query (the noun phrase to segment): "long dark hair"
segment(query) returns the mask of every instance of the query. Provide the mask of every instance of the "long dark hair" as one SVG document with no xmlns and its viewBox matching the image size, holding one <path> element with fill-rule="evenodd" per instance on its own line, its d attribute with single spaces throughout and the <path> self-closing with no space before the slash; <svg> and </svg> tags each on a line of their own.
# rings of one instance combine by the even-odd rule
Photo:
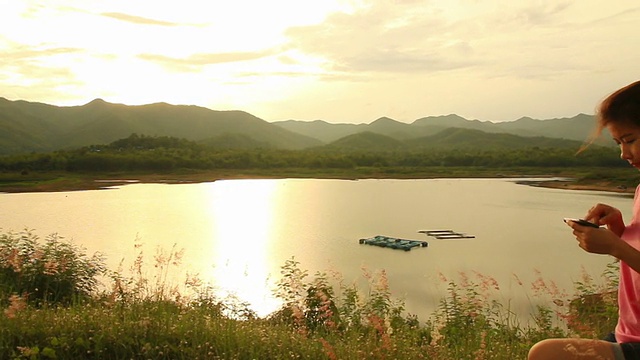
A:
<svg viewBox="0 0 640 360">
<path fill-rule="evenodd" d="M 612 93 L 601 102 L 597 109 L 596 116 L 596 125 L 592 134 L 578 152 L 580 152 L 587 148 L 596 138 L 600 136 L 604 128 L 609 124 L 614 123 L 618 124 L 622 123 L 640 127 L 640 81 L 636 81 Z"/>
</svg>

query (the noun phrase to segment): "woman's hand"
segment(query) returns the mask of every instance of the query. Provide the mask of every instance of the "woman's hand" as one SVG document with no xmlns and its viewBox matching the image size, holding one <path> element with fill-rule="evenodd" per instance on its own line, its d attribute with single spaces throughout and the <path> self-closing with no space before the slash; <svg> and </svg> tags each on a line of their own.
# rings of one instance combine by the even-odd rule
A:
<svg viewBox="0 0 640 360">
<path fill-rule="evenodd" d="M 621 236 L 625 228 L 625 226 L 621 211 L 609 205 L 598 203 L 587 212 L 585 219 L 599 225 L 606 225 L 609 230 L 619 237 Z"/>
<path fill-rule="evenodd" d="M 588 226 L 584 226 L 572 221 L 568 221 L 567 224 L 573 229 L 573 233 L 581 248 L 590 253 L 612 255 L 617 254 L 619 245 L 625 243 L 613 232 L 604 228 L 595 228 Z"/>
<path fill-rule="evenodd" d="M 596 228 L 588 226 L 584 226 L 572 221 L 567 221 L 567 224 L 573 229 L 573 233 L 581 248 L 588 252 L 598 254 L 608 254 L 624 262 L 636 272 L 640 273 L 640 252 L 619 237 L 614 231 L 604 228 Z"/>
</svg>

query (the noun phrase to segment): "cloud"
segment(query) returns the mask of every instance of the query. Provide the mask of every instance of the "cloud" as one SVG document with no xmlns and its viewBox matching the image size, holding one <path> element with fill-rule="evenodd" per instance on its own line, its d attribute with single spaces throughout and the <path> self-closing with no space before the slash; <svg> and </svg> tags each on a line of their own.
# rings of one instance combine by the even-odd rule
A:
<svg viewBox="0 0 640 360">
<path fill-rule="evenodd" d="M 554 26 L 559 22 L 564 24 L 566 17 L 561 17 L 566 10 L 570 9 L 572 2 L 568 1 L 562 1 L 564 2 L 537 3 L 531 5 L 527 4 L 522 7 L 511 12 L 505 12 L 497 13 L 502 16 L 498 20 L 502 23 L 520 29 L 537 26 L 548 25 Z"/>
<path fill-rule="evenodd" d="M 108 17 L 123 21 L 141 25 L 146 25 L 169 26 L 169 27 L 176 26 L 180 26 L 181 24 L 165 21 L 152 19 L 123 13 L 115 12 L 105 12 L 100 14 L 103 16 Z"/>
<path fill-rule="evenodd" d="M 441 72 L 457 72 L 463 69 L 472 69 L 467 73 L 479 78 L 508 77 L 512 78 L 548 80 L 571 73 L 578 74 L 597 70 L 602 64 L 586 57 L 596 47 L 611 38 L 605 27 L 614 25 L 600 22 L 593 17 L 610 17 L 606 11 L 594 12 L 590 9 L 594 4 L 570 1 L 541 1 L 534 4 L 514 2 L 501 3 L 465 0 L 439 5 L 433 2 L 375 0 L 360 3 L 366 4 L 349 12 L 335 13 L 327 17 L 323 24 L 294 27 L 286 31 L 292 48 L 324 60 L 324 66 L 328 71 L 367 74 L 403 74 L 428 75 Z M 625 11 L 615 16 L 626 16 L 637 20 L 637 16 Z M 609 13 L 620 11 L 611 7 Z M 619 9 L 630 5 L 619 5 Z"/>
<path fill-rule="evenodd" d="M 18 46 L 17 45 L 3 50 L 3 55 L 0 59 L 0 63 L 9 64 L 15 64 L 21 62 L 29 62 L 57 55 L 72 54 L 83 52 L 85 50 L 81 49 L 68 47 L 54 47 L 50 48 L 44 47 Z"/>
<path fill-rule="evenodd" d="M 0 60 L 0 82 L 6 95 L 20 99 L 28 99 L 32 98 L 43 99 L 67 99 L 75 96 L 70 89 L 82 87 L 86 84 L 78 79 L 71 68 L 65 64 L 50 63 L 44 60 L 52 56 L 78 53 L 77 49 L 60 48 L 48 49 L 37 49 L 22 48 L 4 52 Z"/>
<path fill-rule="evenodd" d="M 0 37 L 0 46 L 3 46 L 3 55 L 0 59 L 0 79 L 5 95 L 17 98 L 29 99 L 36 94 L 38 99 L 71 98 L 75 95 L 71 89 L 80 88 L 86 84 L 77 78 L 73 68 L 65 59 L 84 55 L 85 51 L 79 48 L 44 45 L 31 46 L 16 43 Z"/>
<path fill-rule="evenodd" d="M 197 53 L 184 58 L 173 57 L 157 54 L 141 54 L 137 56 L 141 59 L 159 64 L 167 69 L 176 72 L 193 72 L 200 71 L 203 66 L 227 63 L 255 60 L 273 55 L 272 51 L 256 51 L 254 52 L 238 52 L 216 53 Z"/>
<path fill-rule="evenodd" d="M 430 8 L 415 5 L 414 1 L 404 1 L 401 6 L 389 6 L 383 2 L 377 3 L 352 13 L 336 13 L 328 17 L 324 23 L 312 26 L 290 28 L 285 34 L 291 39 L 291 46 L 303 52 L 325 58 L 330 69 L 336 71 L 405 73 L 410 72 L 425 72 L 457 69 L 474 65 L 473 60 L 474 48 L 467 38 L 455 36 L 456 30 L 452 24 Z"/>
<path fill-rule="evenodd" d="M 4 79 L 10 78 L 19 79 L 32 83 L 42 83 L 47 82 L 47 79 L 56 79 L 56 81 L 65 78 L 73 79 L 73 75 L 72 70 L 66 65 L 57 65 L 58 63 L 49 61 L 52 59 L 60 56 L 75 55 L 83 53 L 82 49 L 63 47 L 35 47 L 23 45 L 15 45 L 5 49 L 1 58 L 0 56 L 0 76 Z"/>
<path fill-rule="evenodd" d="M 371 49 L 364 54 L 358 54 L 352 57 L 340 57 L 333 69 L 347 72 L 357 68 L 359 72 L 384 72 L 407 73 L 420 73 L 459 69 L 473 66 L 477 64 L 463 57 L 448 58 L 441 53 L 444 51 L 452 51 L 446 48 L 439 48 L 439 51 L 421 50 L 376 49 Z M 468 45 L 461 45 L 461 47 L 468 47 Z"/>
</svg>

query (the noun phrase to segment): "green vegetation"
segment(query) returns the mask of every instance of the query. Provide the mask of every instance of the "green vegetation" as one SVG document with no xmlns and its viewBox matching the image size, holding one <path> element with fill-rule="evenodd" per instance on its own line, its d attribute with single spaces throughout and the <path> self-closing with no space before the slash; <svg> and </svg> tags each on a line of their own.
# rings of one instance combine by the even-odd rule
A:
<svg viewBox="0 0 640 360">
<path fill-rule="evenodd" d="M 467 120 L 454 114 L 443 116 L 420 118 L 410 124 L 387 118 L 380 118 L 368 124 L 331 124 L 321 120 L 308 122 L 291 120 L 270 123 L 242 111 L 217 111 L 196 106 L 173 105 L 162 103 L 134 106 L 110 103 L 97 99 L 81 106 L 61 107 L 23 101 L 10 101 L 0 96 L 0 155 L 53 151 L 61 149 L 77 148 L 94 144 L 107 144 L 135 133 L 156 136 L 171 136 L 186 139 L 219 148 L 236 149 L 266 148 L 296 150 L 334 144 L 338 147 L 353 147 L 352 142 L 375 148 L 389 146 L 406 149 L 461 146 L 484 147 L 493 148 L 497 146 L 518 148 L 533 147 L 578 147 L 591 133 L 595 120 L 592 115 L 579 114 L 571 118 L 540 120 L 525 118 L 510 122 L 485 122 Z M 365 133 L 363 137 L 337 142 L 341 139 L 359 133 Z M 597 139 L 597 143 L 613 146 L 613 141 L 609 139 Z"/>
<path fill-rule="evenodd" d="M 181 169 L 210 170 L 215 169 L 281 169 L 286 168 L 335 169 L 353 169 L 363 167 L 404 168 L 452 167 L 484 167 L 497 168 L 530 167 L 561 168 L 566 167 L 625 167 L 625 163 L 620 161 L 616 148 L 596 146 L 577 156 L 575 147 L 535 147 L 501 148 L 481 147 L 425 148 L 413 150 L 381 150 L 351 142 L 352 148 L 333 146 L 302 150 L 260 149 L 223 149 L 208 147 L 192 141 L 170 137 L 148 137 L 134 134 L 127 138 L 115 141 L 108 145 L 95 145 L 78 149 L 43 154 L 37 153 L 0 157 L 0 171 L 63 171 L 76 172 L 99 171 L 175 171 Z M 359 135 L 357 139 L 362 140 L 363 136 Z"/>
<path fill-rule="evenodd" d="M 640 178 L 629 172 L 628 165 L 619 159 L 616 148 L 593 146 L 576 156 L 575 147 L 470 147 L 466 146 L 429 148 L 425 145 L 408 150 L 393 150 L 393 142 L 381 142 L 378 135 L 364 133 L 354 137 L 359 140 L 349 142 L 349 147 L 338 142 L 334 145 L 302 150 L 286 150 L 271 148 L 223 148 L 172 137 L 153 137 L 135 134 L 107 145 L 95 145 L 72 150 L 62 150 L 49 153 L 33 153 L 0 157 L 0 189 L 14 190 L 40 188 L 49 190 L 57 188 L 95 188 L 94 180 L 145 176 L 153 182 L 153 173 L 164 179 L 169 177 L 179 181 L 210 181 L 223 177 L 289 177 L 356 178 L 376 177 L 385 178 L 483 177 L 516 176 L 567 176 L 586 183 L 606 183 L 610 186 L 634 188 Z M 476 136 L 480 142 L 488 139 Z M 372 143 L 383 144 L 376 148 Z"/>
<path fill-rule="evenodd" d="M 281 309 L 266 318 L 258 318 L 248 306 L 237 300 L 217 298 L 211 287 L 195 277 L 189 277 L 179 286 L 168 281 L 168 273 L 180 264 L 183 252 L 174 250 L 154 256 L 157 273 L 149 278 L 144 276 L 145 259 L 141 250 L 129 272 L 106 270 L 99 254 L 88 258 L 81 249 L 70 245 L 57 236 L 50 236 L 43 244 L 30 232 L 1 234 L 0 252 L 0 358 L 11 359 L 283 359 L 508 359 L 525 358 L 528 348 L 538 340 L 552 336 L 600 336 L 612 329 L 616 319 L 616 306 L 611 292 L 616 286 L 617 265 L 612 263 L 599 283 L 588 276 L 576 283 L 576 293 L 571 296 L 560 294 L 554 284 L 539 277 L 531 286 L 531 320 L 528 324 L 516 318 L 508 305 L 495 300 L 499 285 L 493 278 L 476 273 L 463 275 L 459 281 L 442 279 L 448 286 L 447 294 L 431 317 L 425 320 L 406 313 L 402 302 L 393 298 L 384 271 L 362 274 L 367 284 L 364 288 L 342 283 L 321 272 L 311 276 L 293 258 L 285 263 L 275 293 L 282 301 Z M 107 279 L 101 288 L 95 286 L 99 278 Z"/>
<path fill-rule="evenodd" d="M 50 303 L 63 304 L 69 304 L 75 301 L 89 298 L 98 285 L 96 277 L 104 273 L 103 260 L 98 253 L 89 259 L 82 250 L 54 234 L 46 238 L 44 244 L 39 244 L 38 238 L 28 231 L 21 234 L 8 233 L 0 235 L 0 294 L 29 294 L 27 299 L 30 304 L 40 307 Z M 7 301 L 6 296 L 0 296 L 0 301 Z"/>
</svg>

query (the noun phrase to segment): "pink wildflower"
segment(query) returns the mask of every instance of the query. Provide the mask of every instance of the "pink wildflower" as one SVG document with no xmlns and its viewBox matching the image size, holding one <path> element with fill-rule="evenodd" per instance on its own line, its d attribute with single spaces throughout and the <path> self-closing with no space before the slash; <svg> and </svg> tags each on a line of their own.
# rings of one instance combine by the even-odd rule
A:
<svg viewBox="0 0 640 360">
<path fill-rule="evenodd" d="M 48 260 L 48 261 L 44 263 L 44 269 L 43 273 L 46 275 L 51 275 L 51 276 L 55 275 L 59 273 L 58 266 L 58 264 L 52 260 Z"/>
<path fill-rule="evenodd" d="M 336 360 L 338 359 L 336 353 L 335 355 L 335 350 L 333 346 L 326 340 L 324 338 L 320 338 L 319 340 L 322 344 L 324 353 L 325 353 L 330 360 Z"/>
<path fill-rule="evenodd" d="M 513 273 L 512 275 L 518 284 L 518 285 L 523 286 L 523 282 L 521 281 L 517 275 L 518 274 Z"/>
<path fill-rule="evenodd" d="M 21 272 L 22 268 L 22 262 L 20 258 L 20 256 L 17 249 L 12 249 L 7 260 L 10 266 L 13 267 L 14 272 Z"/>
<path fill-rule="evenodd" d="M 447 283 L 448 281 L 448 279 L 440 272 L 438 272 L 438 276 L 440 280 L 444 283 Z"/>
<path fill-rule="evenodd" d="M 9 297 L 9 300 L 10 304 L 8 308 L 4 310 L 4 314 L 9 318 L 15 318 L 17 313 L 25 309 L 26 307 L 26 303 L 25 299 L 18 295 L 14 294 Z"/>
</svg>

